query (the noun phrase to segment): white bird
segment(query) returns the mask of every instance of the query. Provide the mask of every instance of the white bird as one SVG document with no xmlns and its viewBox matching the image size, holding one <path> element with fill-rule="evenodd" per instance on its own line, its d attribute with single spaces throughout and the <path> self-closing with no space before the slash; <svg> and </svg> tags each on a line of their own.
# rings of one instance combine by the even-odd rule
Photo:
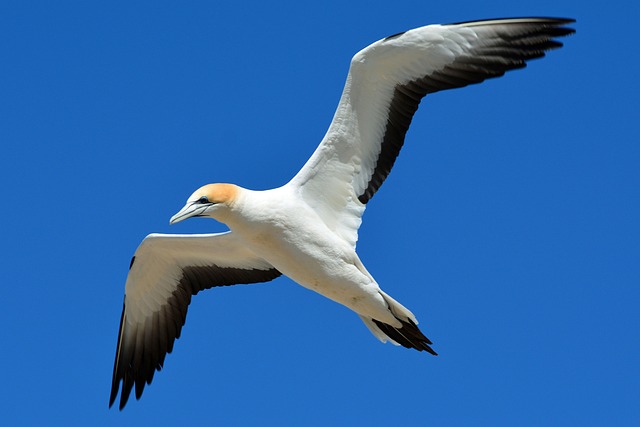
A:
<svg viewBox="0 0 640 427">
<path fill-rule="evenodd" d="M 169 220 L 171 224 L 193 217 L 209 217 L 227 225 L 230 231 L 218 234 L 182 235 L 152 234 L 146 237 L 135 252 L 125 286 L 125 298 L 118 340 L 109 406 L 115 402 L 122 381 L 120 409 L 124 408 L 134 384 L 138 400 L 146 384 L 150 384 L 155 371 L 162 368 L 165 357 L 180 334 L 192 295 L 211 287 L 271 281 L 282 274 L 301 285 L 343 305 L 357 313 L 372 333 L 380 340 L 435 354 L 427 337 L 418 329 L 416 317 L 409 310 L 383 291 L 359 258 L 355 250 L 357 234 L 366 205 L 388 175 L 402 146 L 412 118 L 422 98 L 429 93 L 464 86 L 502 75 L 509 70 L 524 67 L 527 60 L 544 56 L 545 51 L 563 46 L 553 38 L 570 35 L 574 30 L 564 26 L 574 20 L 549 18 L 520 18 L 425 26 L 388 37 L 365 48 L 353 56 L 342 96 L 328 131 L 312 156 L 292 180 L 279 188 L 263 191 L 254 191 L 229 184 L 209 184 L 195 191 L 188 199 L 185 206 Z"/>
</svg>

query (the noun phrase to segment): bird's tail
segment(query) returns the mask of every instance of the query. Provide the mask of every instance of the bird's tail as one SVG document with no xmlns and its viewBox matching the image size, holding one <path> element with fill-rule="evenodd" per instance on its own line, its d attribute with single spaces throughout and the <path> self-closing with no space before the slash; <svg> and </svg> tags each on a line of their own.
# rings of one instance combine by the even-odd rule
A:
<svg viewBox="0 0 640 427">
<path fill-rule="evenodd" d="M 396 345 L 401 345 L 407 348 L 412 348 L 421 351 L 426 351 L 434 355 L 438 355 L 430 346 L 432 343 L 420 330 L 417 326 L 417 321 L 415 317 L 407 308 L 385 293 L 381 291 L 379 291 L 389 306 L 389 309 L 396 319 L 402 324 L 399 328 L 382 322 L 367 316 L 359 315 L 370 331 L 381 341 L 385 343 L 389 341 Z"/>
</svg>

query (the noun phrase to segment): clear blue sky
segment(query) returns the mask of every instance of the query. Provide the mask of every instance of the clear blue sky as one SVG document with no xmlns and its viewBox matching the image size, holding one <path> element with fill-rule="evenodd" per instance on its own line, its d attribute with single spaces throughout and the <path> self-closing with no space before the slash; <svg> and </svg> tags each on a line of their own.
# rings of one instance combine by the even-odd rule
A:
<svg viewBox="0 0 640 427">
<path fill-rule="evenodd" d="M 0 304 L 2 377 L 0 417 L 1 425 L 388 425 L 640 425 L 640 224 L 640 150 L 636 3 L 539 0 L 476 2 L 377 1 L 281 2 L 47 2 L 0 1 L 0 174 L 3 195 Z M 301 167 L 326 131 L 341 92 L 351 55 L 381 37 L 425 24 L 528 15 L 576 17 L 576 36 L 566 39 L 564 48 L 522 70 L 482 85 L 434 95 L 424 99 L 392 175 L 367 207 L 357 249 L 382 288 L 411 308 L 441 356 L 435 357 L 377 342 L 354 313 L 282 278 L 268 284 L 209 290 L 194 298 L 182 337 L 140 401 L 131 400 L 123 412 L 106 409 L 128 262 L 141 239 L 150 232 L 210 232 L 224 229 L 212 220 L 195 219 L 170 227 L 168 221 L 195 188 L 205 183 L 230 181 L 256 190 L 282 185 Z"/>
</svg>

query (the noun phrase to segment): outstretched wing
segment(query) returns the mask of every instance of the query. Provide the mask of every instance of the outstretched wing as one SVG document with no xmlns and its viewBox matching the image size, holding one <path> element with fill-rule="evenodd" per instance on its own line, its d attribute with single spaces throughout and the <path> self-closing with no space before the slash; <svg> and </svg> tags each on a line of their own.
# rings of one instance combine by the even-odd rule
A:
<svg viewBox="0 0 640 427">
<path fill-rule="evenodd" d="M 280 276 L 279 271 L 244 247 L 231 232 L 218 234 L 196 235 L 169 235 L 153 234 L 146 237 L 135 252 L 126 282 L 125 297 L 116 352 L 109 407 L 114 404 L 122 380 L 120 410 L 125 406 L 135 384 L 136 398 L 140 398 L 145 385 L 151 383 L 155 371 L 162 368 L 166 354 L 172 351 L 175 339 L 179 337 L 186 318 L 187 310 L 192 296 L 209 287 L 265 282 Z"/>
<path fill-rule="evenodd" d="M 544 56 L 546 51 L 563 46 L 554 39 L 575 32 L 564 26 L 574 20 L 550 18 L 522 18 L 470 22 L 447 25 L 430 25 L 385 38 L 365 48 L 354 56 L 339 105 L 326 135 L 312 156 L 290 183 L 296 186 L 309 204 L 313 206 L 330 228 L 354 246 L 357 239 L 357 232 L 365 206 L 387 177 L 400 151 L 413 116 L 421 100 L 425 95 L 443 90 L 461 87 L 503 75 L 506 71 L 525 67 L 527 60 Z"/>
</svg>

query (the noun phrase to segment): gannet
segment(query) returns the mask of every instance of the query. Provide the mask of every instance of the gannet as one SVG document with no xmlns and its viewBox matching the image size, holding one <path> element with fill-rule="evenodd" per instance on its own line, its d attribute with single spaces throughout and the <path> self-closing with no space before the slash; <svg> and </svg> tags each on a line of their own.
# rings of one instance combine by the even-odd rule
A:
<svg viewBox="0 0 640 427">
<path fill-rule="evenodd" d="M 443 90 L 461 87 L 503 75 L 506 71 L 525 67 L 527 60 L 544 56 L 546 51 L 563 46 L 555 38 L 572 34 L 574 30 L 565 26 L 574 20 L 551 18 L 518 18 L 489 20 L 420 27 L 379 40 L 357 53 L 352 59 L 343 92 L 329 129 L 314 153 L 293 179 L 281 187 L 264 191 L 254 191 L 230 184 L 209 184 L 198 189 L 188 198 L 184 207 L 169 220 L 171 224 L 193 217 L 209 217 L 227 225 L 229 231 L 216 234 L 179 235 L 151 234 L 143 240 L 132 258 L 127 279 L 113 374 L 109 406 L 113 405 L 122 382 L 120 409 L 124 407 L 134 386 L 138 400 L 146 384 L 150 384 L 156 371 L 162 368 L 166 354 L 172 351 L 175 339 L 179 337 L 192 295 L 212 287 L 265 282 L 284 275 L 301 285 L 353 310 L 378 340 L 437 355 L 431 342 L 418 328 L 418 321 L 411 311 L 382 290 L 356 253 L 357 232 L 367 203 L 381 186 L 395 162 L 414 114 L 425 95 Z"/>
</svg>

